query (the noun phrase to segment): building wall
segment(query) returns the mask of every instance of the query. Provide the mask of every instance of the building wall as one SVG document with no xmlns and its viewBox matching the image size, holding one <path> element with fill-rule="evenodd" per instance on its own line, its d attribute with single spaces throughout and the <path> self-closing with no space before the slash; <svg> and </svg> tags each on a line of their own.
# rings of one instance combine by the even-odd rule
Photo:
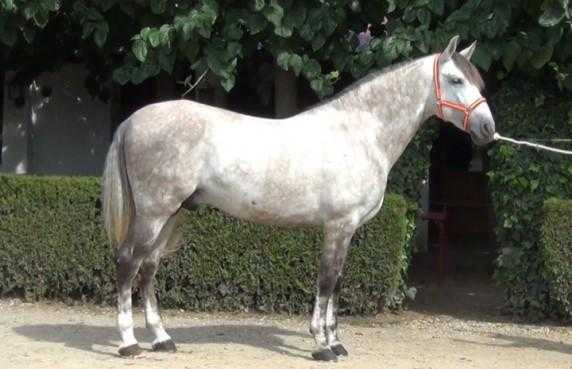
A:
<svg viewBox="0 0 572 369">
<path fill-rule="evenodd" d="M 25 105 L 17 108 L 9 96 L 7 84 L 11 78 L 11 74 L 7 72 L 4 97 L 2 164 L 0 164 L 0 172 L 39 174 L 76 175 L 100 175 L 111 136 L 110 104 L 92 98 L 84 87 L 84 81 L 87 73 L 80 64 L 68 64 L 55 73 L 46 73 L 39 76 L 29 88 L 25 89 Z M 51 94 L 47 97 L 42 96 L 41 91 L 42 85 L 51 87 Z"/>
<path fill-rule="evenodd" d="M 21 174 L 25 173 L 28 165 L 27 160 L 27 142 L 26 127 L 27 121 L 26 117 L 29 109 L 27 107 L 15 108 L 14 103 L 9 97 L 8 86 L 6 82 L 3 87 L 4 88 L 3 117 L 3 124 L 2 135 L 3 133 L 0 171 Z M 10 81 L 14 74 L 8 72 L 5 75 L 5 81 Z"/>
</svg>

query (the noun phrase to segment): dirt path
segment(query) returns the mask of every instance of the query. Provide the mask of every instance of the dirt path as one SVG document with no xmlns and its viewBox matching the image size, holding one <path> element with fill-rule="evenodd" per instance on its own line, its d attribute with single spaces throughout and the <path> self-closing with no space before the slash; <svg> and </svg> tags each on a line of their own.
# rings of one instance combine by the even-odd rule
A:
<svg viewBox="0 0 572 369">
<path fill-rule="evenodd" d="M 389 314 L 367 319 L 342 318 L 343 338 L 351 356 L 336 363 L 319 363 L 309 360 L 313 342 L 307 330 L 308 322 L 304 317 L 266 316 L 251 314 L 228 315 L 218 314 L 201 314 L 172 311 L 164 312 L 167 327 L 178 345 L 179 351 L 175 354 L 154 353 L 149 351 L 134 359 L 123 359 L 116 355 L 117 335 L 114 325 L 114 311 L 108 308 L 70 307 L 59 304 L 28 304 L 13 300 L 0 300 L 0 369 L 37 368 L 98 368 L 182 368 L 306 368 L 424 368 L 454 369 L 469 368 L 545 368 L 549 369 L 572 368 L 572 333 L 569 327 L 523 325 L 508 323 L 456 318 L 451 316 L 412 312 L 397 315 Z M 151 338 L 144 329 L 138 328 L 136 332 L 144 349 L 149 349 Z M 138 314 L 135 321 L 138 327 L 143 327 L 143 316 Z"/>
</svg>

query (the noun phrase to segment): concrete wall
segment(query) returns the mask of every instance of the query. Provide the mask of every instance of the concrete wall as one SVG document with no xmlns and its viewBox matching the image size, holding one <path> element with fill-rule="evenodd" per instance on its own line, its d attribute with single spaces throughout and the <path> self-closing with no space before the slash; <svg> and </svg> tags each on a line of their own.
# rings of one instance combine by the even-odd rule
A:
<svg viewBox="0 0 572 369">
<path fill-rule="evenodd" d="M 46 73 L 38 77 L 30 87 L 24 90 L 26 104 L 17 108 L 9 96 L 6 83 L 4 96 L 2 164 L 0 164 L 0 172 L 39 174 L 78 175 L 100 175 L 111 136 L 110 104 L 104 103 L 91 97 L 84 87 L 85 69 L 80 64 L 68 64 L 55 73 Z M 49 98 L 41 95 L 41 86 L 49 86 L 53 90 Z M 6 73 L 6 82 L 10 82 L 11 74 Z"/>
</svg>

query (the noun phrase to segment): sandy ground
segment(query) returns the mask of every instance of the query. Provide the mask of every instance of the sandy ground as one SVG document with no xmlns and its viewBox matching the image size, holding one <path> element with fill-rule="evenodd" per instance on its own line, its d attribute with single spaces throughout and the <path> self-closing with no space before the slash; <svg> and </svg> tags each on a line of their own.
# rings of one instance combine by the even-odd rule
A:
<svg viewBox="0 0 572 369">
<path fill-rule="evenodd" d="M 145 352 L 137 358 L 122 359 L 116 354 L 117 336 L 114 324 L 115 317 L 113 309 L 87 306 L 71 307 L 56 303 L 23 303 L 18 300 L 0 300 L 0 369 L 27 368 L 174 368 L 326 368 L 424 368 L 454 369 L 469 368 L 540 368 L 545 369 L 572 368 L 572 328 L 547 324 L 541 325 L 519 324 L 481 312 L 476 314 L 435 313 L 422 308 L 398 314 L 383 314 L 369 318 L 341 318 L 342 337 L 351 355 L 334 363 L 319 363 L 311 360 L 312 340 L 308 332 L 308 318 L 276 315 L 238 314 L 234 315 L 194 313 L 178 311 L 163 311 L 165 323 L 178 346 L 178 352 L 174 354 L 149 352 L 151 337 L 143 328 L 143 315 L 136 314 L 137 335 Z"/>
</svg>

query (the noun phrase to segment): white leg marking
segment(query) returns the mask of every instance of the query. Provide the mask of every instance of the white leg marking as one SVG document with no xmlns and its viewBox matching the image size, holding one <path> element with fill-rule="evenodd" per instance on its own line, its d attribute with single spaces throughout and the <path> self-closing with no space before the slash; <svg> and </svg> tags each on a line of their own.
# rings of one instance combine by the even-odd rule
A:
<svg viewBox="0 0 572 369">
<path fill-rule="evenodd" d="M 121 338 L 121 343 L 120 348 L 127 347 L 132 345 L 137 344 L 137 340 L 135 338 L 133 328 L 133 321 L 132 316 L 131 309 L 120 312 L 118 315 L 118 325 Z"/>
<path fill-rule="evenodd" d="M 337 333 L 337 324 L 336 320 L 337 320 L 334 301 L 334 295 L 332 294 L 328 301 L 326 319 L 326 331 L 328 343 L 331 346 L 340 343 Z"/>
<path fill-rule="evenodd" d="M 146 297 L 145 306 L 145 314 L 147 327 L 154 333 L 155 337 L 153 344 L 155 344 L 166 341 L 171 340 L 171 337 L 167 334 L 162 325 L 161 317 L 157 311 L 156 307 L 150 299 Z"/>
<path fill-rule="evenodd" d="M 327 303 L 325 297 L 318 297 L 317 295 L 311 323 L 311 330 L 315 340 L 317 346 L 322 347 L 328 347 L 325 331 L 325 318 L 322 313 L 322 306 Z"/>
</svg>

